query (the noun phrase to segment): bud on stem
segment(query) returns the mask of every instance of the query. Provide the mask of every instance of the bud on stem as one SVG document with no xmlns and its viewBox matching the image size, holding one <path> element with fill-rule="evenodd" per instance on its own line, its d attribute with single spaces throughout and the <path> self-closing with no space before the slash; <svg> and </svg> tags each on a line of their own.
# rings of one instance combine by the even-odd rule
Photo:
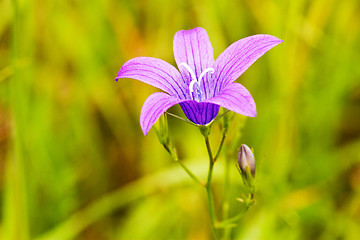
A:
<svg viewBox="0 0 360 240">
<path fill-rule="evenodd" d="M 168 127 L 167 121 L 167 117 L 166 114 L 163 114 L 159 119 L 159 125 L 158 127 L 154 126 L 154 129 L 159 140 L 162 145 L 164 145 L 164 146 L 169 144 Z"/>
<path fill-rule="evenodd" d="M 240 171 L 242 177 L 245 183 L 246 183 L 250 186 L 253 186 L 253 181 L 255 177 L 255 159 L 253 154 L 251 150 L 247 145 L 243 144 L 242 144 L 239 150 L 238 155 L 238 164 Z"/>
</svg>

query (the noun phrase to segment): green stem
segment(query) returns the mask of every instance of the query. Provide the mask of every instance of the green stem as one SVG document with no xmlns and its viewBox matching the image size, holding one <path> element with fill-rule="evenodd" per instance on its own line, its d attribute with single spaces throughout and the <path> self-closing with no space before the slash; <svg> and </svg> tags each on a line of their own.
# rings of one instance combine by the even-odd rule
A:
<svg viewBox="0 0 360 240">
<path fill-rule="evenodd" d="M 176 115 L 169 112 L 164 112 L 167 114 L 178 119 L 190 124 L 194 126 L 198 126 L 198 125 L 186 119 Z"/>
<path fill-rule="evenodd" d="M 224 174 L 225 175 L 224 186 L 224 200 L 222 210 L 222 219 L 227 219 L 229 214 L 229 195 L 230 177 L 229 173 L 230 163 L 229 158 L 226 158 Z M 225 228 L 223 233 L 224 235 L 224 240 L 230 239 L 229 236 L 230 238 L 231 229 L 229 228 Z"/>
<path fill-rule="evenodd" d="M 237 225 L 231 225 L 231 224 L 240 219 L 244 216 L 244 215 L 254 203 L 254 189 L 253 187 L 247 199 L 242 199 L 242 203 L 243 201 L 245 204 L 245 208 L 238 214 L 232 217 L 227 219 L 221 222 L 217 222 L 216 226 L 214 227 L 219 228 L 225 228 L 224 232 L 224 236 L 226 234 L 230 234 L 230 232 L 226 233 L 228 230 L 229 232 L 229 228 Z M 226 239 L 225 237 L 224 239 Z"/>
<path fill-rule="evenodd" d="M 112 191 L 88 204 L 88 205 L 83 208 L 78 210 L 73 214 L 48 231 L 33 239 L 42 240 L 59 239 L 64 240 L 79 239 L 82 232 L 87 229 L 95 223 L 105 218 L 114 212 L 124 208 L 130 204 L 158 193 L 161 194 L 166 189 L 172 189 L 179 187 L 190 186 L 186 180 L 187 176 L 181 174 L 182 170 L 176 166 L 141 178 L 126 185 L 116 190 Z M 197 164 L 190 166 L 193 168 L 199 170 L 199 171 L 206 166 L 203 164 Z M 217 174 L 213 176 L 218 179 L 221 175 Z M 205 173 L 200 173 L 202 177 L 205 177 Z M 7 239 L 20 239 L 18 238 L 4 238 Z M 222 167 L 220 164 L 218 167 Z"/>
<path fill-rule="evenodd" d="M 180 161 L 179 160 L 176 151 L 175 152 L 171 145 L 170 146 L 167 144 L 163 144 L 164 147 L 169 153 L 175 162 L 181 166 L 184 170 L 194 181 L 195 182 L 200 184 L 201 185 L 205 186 L 205 184 L 189 169 Z"/>
<path fill-rule="evenodd" d="M 207 181 L 206 185 L 207 187 L 209 186 L 211 182 L 212 174 L 213 170 L 214 162 L 211 149 L 208 137 L 206 135 L 205 140 L 205 141 L 209 157 L 209 168 Z"/>
<path fill-rule="evenodd" d="M 213 160 L 215 162 L 218 158 L 221 152 L 224 142 L 226 135 L 226 131 L 224 131 L 223 134 L 218 150 Z"/>
<path fill-rule="evenodd" d="M 225 228 L 227 229 L 229 225 L 230 224 L 242 218 L 244 215 L 249 209 L 251 205 L 250 203 L 248 206 L 247 204 L 243 211 L 239 213 L 239 214 L 224 221 L 220 222 L 217 223 L 215 227 L 218 228 Z"/>
<path fill-rule="evenodd" d="M 229 110 L 225 110 L 222 114 L 217 116 L 216 118 L 211 121 L 212 122 L 208 124 L 211 125 L 215 122 L 220 119 L 224 116 L 229 112 Z"/>
<path fill-rule="evenodd" d="M 209 157 L 209 167 L 207 180 L 206 185 L 205 184 L 207 194 L 209 210 L 210 217 L 214 234 L 216 239 L 220 239 L 220 235 L 218 229 L 215 228 L 216 222 L 216 216 L 213 198 L 211 188 L 212 172 L 213 174 L 214 161 L 210 145 L 209 141 L 208 136 L 205 136 L 205 141 Z"/>
</svg>

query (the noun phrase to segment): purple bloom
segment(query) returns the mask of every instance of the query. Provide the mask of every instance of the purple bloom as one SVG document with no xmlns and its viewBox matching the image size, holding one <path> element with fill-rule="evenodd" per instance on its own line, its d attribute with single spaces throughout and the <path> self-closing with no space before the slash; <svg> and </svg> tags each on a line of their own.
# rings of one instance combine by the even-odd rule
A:
<svg viewBox="0 0 360 240">
<path fill-rule="evenodd" d="M 217 116 L 220 106 L 240 114 L 251 117 L 256 117 L 256 108 L 254 100 L 246 88 L 234 81 L 261 56 L 273 47 L 283 41 L 271 35 L 255 35 L 239 40 L 228 47 L 215 61 L 212 46 L 206 31 L 199 27 L 194 29 L 178 31 L 175 35 L 173 45 L 175 59 L 180 72 L 175 67 L 160 59 L 148 57 L 137 57 L 126 62 L 121 68 L 115 80 L 122 78 L 133 78 L 165 91 L 154 93 L 147 98 L 141 110 L 140 124 L 145 136 L 161 115 L 170 107 L 179 104 L 189 120 L 196 124 L 205 125 L 212 121 Z"/>
</svg>

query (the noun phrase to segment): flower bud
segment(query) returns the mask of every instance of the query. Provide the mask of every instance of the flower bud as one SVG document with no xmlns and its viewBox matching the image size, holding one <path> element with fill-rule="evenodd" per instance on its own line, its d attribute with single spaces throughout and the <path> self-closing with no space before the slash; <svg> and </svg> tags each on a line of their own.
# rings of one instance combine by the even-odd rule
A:
<svg viewBox="0 0 360 240">
<path fill-rule="evenodd" d="M 251 173 L 252 177 L 255 177 L 255 159 L 253 154 L 251 150 L 247 145 L 243 144 L 242 144 L 239 150 L 238 155 L 238 164 L 240 168 L 242 176 L 243 176 L 247 179 L 248 179 L 248 175 L 251 175 L 248 173 Z"/>
<path fill-rule="evenodd" d="M 169 144 L 168 127 L 167 119 L 167 115 L 165 114 L 161 115 L 158 122 L 158 126 L 154 126 L 154 129 L 159 141 L 160 141 L 161 144 L 164 145 L 164 146 Z"/>
</svg>

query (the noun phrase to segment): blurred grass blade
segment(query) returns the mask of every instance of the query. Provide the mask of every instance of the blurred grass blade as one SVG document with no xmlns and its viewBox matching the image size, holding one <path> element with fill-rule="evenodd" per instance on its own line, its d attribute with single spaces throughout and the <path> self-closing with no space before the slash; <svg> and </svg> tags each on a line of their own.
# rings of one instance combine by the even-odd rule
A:
<svg viewBox="0 0 360 240">
<path fill-rule="evenodd" d="M 177 166 L 145 177 L 144 177 L 121 188 L 102 197 L 83 209 L 77 212 L 68 219 L 60 224 L 52 230 L 35 239 L 38 240 L 53 240 L 57 239 L 66 240 L 74 238 L 85 229 L 95 222 L 130 203 L 155 193 L 160 190 L 163 191 L 166 189 L 173 189 L 182 185 L 193 185 L 193 183 L 187 174 L 185 174 L 181 168 Z M 190 165 L 191 168 L 201 172 L 201 169 L 205 169 L 207 165 L 205 164 L 199 164 L 195 165 Z M 220 173 L 224 167 L 219 164 L 217 170 L 214 175 L 214 178 L 220 178 Z M 202 188 L 199 187 L 199 194 L 202 194 Z M 199 177 L 205 177 L 206 173 L 202 172 L 203 174 Z"/>
</svg>

